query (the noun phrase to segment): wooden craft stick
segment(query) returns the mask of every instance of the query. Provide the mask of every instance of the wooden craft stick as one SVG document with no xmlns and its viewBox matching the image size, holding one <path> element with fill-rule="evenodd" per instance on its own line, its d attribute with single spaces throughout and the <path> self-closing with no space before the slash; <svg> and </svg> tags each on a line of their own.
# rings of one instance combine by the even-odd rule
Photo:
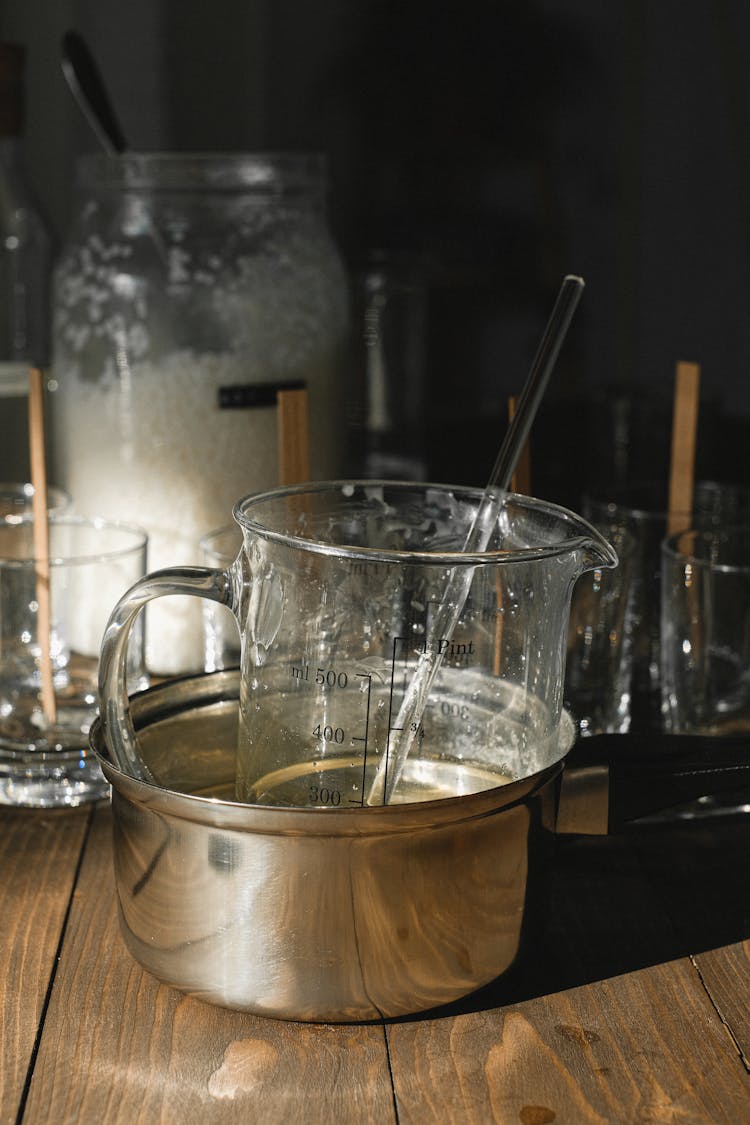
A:
<svg viewBox="0 0 750 1125">
<path fill-rule="evenodd" d="M 29 372 L 29 433 L 31 476 L 33 488 L 32 506 L 33 522 L 33 541 L 36 577 L 37 629 L 40 654 L 41 698 L 43 710 L 48 724 L 55 724 L 57 715 L 53 681 L 50 646 L 50 633 L 51 629 L 48 505 L 46 469 L 44 412 L 42 375 L 38 369 L 32 368 Z"/>
<path fill-rule="evenodd" d="M 510 491 L 525 495 L 530 495 L 531 491 L 530 460 L 530 446 L 528 440 L 524 445 L 519 456 L 515 470 L 511 478 Z M 518 400 L 516 396 L 509 396 L 508 403 L 508 421 L 512 421 L 516 412 Z"/>
<path fill-rule="evenodd" d="M 279 482 L 284 486 L 308 481 L 310 475 L 309 458 L 308 407 L 308 392 L 304 389 L 278 391 L 277 398 L 277 411 L 279 462 Z"/>
<path fill-rule="evenodd" d="M 667 534 L 671 535 L 688 528 L 692 521 L 693 496 L 700 379 L 700 367 L 697 363 L 681 362 L 677 363 L 673 411 Z"/>
</svg>

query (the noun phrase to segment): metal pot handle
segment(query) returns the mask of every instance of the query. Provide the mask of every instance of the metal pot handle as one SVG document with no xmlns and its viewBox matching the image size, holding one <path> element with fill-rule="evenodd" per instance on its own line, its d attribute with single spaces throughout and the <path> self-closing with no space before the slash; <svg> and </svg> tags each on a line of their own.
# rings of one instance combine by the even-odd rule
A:
<svg viewBox="0 0 750 1125">
<path fill-rule="evenodd" d="M 240 595 L 236 579 L 236 566 L 224 570 L 199 567 L 171 567 L 154 572 L 139 580 L 119 601 L 112 612 L 104 634 L 99 665 L 99 705 L 102 733 L 115 764 L 125 773 L 141 781 L 153 782 L 153 777 L 140 757 L 130 711 L 126 680 L 128 643 L 132 627 L 141 609 L 150 601 L 161 596 L 178 595 L 198 596 L 228 606 L 237 617 Z"/>
<path fill-rule="evenodd" d="M 632 822 L 704 796 L 750 787 L 750 746 L 747 735 L 723 736 L 666 734 L 655 732 L 649 735 L 627 734 L 602 734 L 580 740 L 567 757 L 561 787 L 556 827 L 558 834 L 578 834 L 601 835 L 620 831 Z"/>
</svg>

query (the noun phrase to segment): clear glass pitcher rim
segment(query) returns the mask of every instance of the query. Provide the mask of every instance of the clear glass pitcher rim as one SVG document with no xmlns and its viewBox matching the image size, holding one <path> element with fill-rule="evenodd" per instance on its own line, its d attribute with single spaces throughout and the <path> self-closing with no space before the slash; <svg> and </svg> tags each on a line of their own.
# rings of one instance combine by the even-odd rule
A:
<svg viewBox="0 0 750 1125">
<path fill-rule="evenodd" d="M 617 554 L 602 534 L 582 517 L 561 505 L 522 494 L 508 492 L 500 494 L 523 508 L 555 517 L 569 526 L 570 534 L 556 542 L 539 545 L 487 550 L 481 552 L 404 550 L 327 542 L 270 527 L 249 515 L 248 511 L 272 500 L 358 488 L 374 490 L 383 488 L 404 492 L 417 489 L 451 494 L 480 502 L 484 494 L 482 489 L 471 486 L 409 481 L 366 479 L 347 479 L 278 487 L 262 492 L 249 494 L 237 501 L 233 509 L 233 517 L 243 532 L 250 532 L 264 539 L 316 554 L 339 557 L 348 560 L 451 567 L 530 562 L 579 553 L 584 556 L 592 552 L 595 557 L 582 566 L 582 570 L 594 567 L 615 567 L 618 562 Z"/>
</svg>

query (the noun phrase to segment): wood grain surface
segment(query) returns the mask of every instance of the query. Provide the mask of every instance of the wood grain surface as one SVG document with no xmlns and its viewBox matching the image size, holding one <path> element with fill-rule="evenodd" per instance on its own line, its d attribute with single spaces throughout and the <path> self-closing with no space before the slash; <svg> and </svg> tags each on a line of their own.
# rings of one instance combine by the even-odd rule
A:
<svg viewBox="0 0 750 1125">
<path fill-rule="evenodd" d="M 79 873 L 75 870 L 87 819 L 3 814 L 4 835 L 3 937 L 12 968 L 3 983 L 5 1051 L 3 1121 L 85 1123 L 319 1122 L 563 1123 L 616 1122 L 740 1123 L 750 1118 L 749 835 L 744 817 L 718 825 L 664 823 L 619 837 L 558 839 L 547 886 L 530 905 L 524 953 L 516 967 L 494 984 L 450 1008 L 391 1022 L 356 1026 L 309 1025 L 266 1020 L 189 1000 L 151 977 L 132 960 L 119 935 L 112 870 L 110 809 L 99 806 L 93 817 Z M 59 967 L 52 975 L 58 933 L 65 924 Z M 34 1072 L 23 1090 L 30 1059 Z M 41 1020 L 38 1051 L 33 1042 Z M 52 976 L 49 1004 L 43 1001 Z"/>
<path fill-rule="evenodd" d="M 210 1122 L 387 1122 L 395 1119 L 383 1027 L 326 1027 L 265 1020 L 187 999 L 141 970 L 126 951 L 119 934 L 111 869 L 111 827 L 108 809 L 97 813 L 71 912 L 68 936 L 58 972 L 24 1117 L 24 1122 L 177 1122 L 188 1125 Z"/>
<path fill-rule="evenodd" d="M 630 838 L 561 840 L 546 900 L 547 915 L 530 938 L 520 970 L 454 1011 L 432 1019 L 404 1021 L 388 1028 L 389 1048 L 400 1122 L 520 1122 L 531 1125 L 553 1122 L 739 1122 L 750 1119 L 750 1077 L 735 1040 L 735 1027 L 746 1035 L 750 974 L 735 975 L 742 943 L 713 949 L 712 942 L 743 931 L 742 911 L 727 909 L 739 885 L 725 859 L 748 827 L 732 828 L 728 841 L 701 829 L 665 826 Z M 699 898 L 703 890 L 714 920 L 706 920 Z M 740 862 L 748 844 L 735 853 Z"/>
<path fill-rule="evenodd" d="M 0 811 L 0 945 L 3 967 L 0 977 L 0 1010 L 2 1014 L 0 1045 L 0 1123 L 14 1122 L 32 1060 L 38 1028 L 56 963 L 56 958 L 90 816 L 89 810 L 51 813 L 2 807 Z"/>
<path fill-rule="evenodd" d="M 505 1008 L 389 1028 L 389 1041 L 400 1122 L 499 1122 L 741 1121 L 749 1105 L 750 1085 L 737 1066 L 734 1047 L 687 959 Z"/>
</svg>

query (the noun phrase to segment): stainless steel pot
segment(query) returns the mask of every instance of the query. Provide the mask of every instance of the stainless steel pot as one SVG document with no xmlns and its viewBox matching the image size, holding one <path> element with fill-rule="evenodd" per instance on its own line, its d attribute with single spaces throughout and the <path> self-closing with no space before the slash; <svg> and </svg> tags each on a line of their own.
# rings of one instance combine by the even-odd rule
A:
<svg viewBox="0 0 750 1125">
<path fill-rule="evenodd" d="M 519 953 L 528 897 L 553 830 L 606 831 L 608 814 L 637 815 L 657 805 L 706 791 L 706 768 L 698 766 L 692 740 L 672 740 L 689 751 L 681 773 L 674 760 L 657 765 L 632 745 L 613 755 L 623 736 L 605 743 L 603 756 L 583 746 L 580 766 L 567 769 L 559 803 L 563 761 L 521 780 L 477 794 L 416 804 L 344 809 L 261 807 L 233 801 L 239 676 L 232 670 L 174 681 L 132 697 L 131 707 L 140 753 L 155 782 L 136 780 L 115 767 L 98 721 L 92 730 L 91 744 L 112 787 L 115 871 L 122 932 L 134 959 L 159 979 L 202 1000 L 263 1015 L 296 1020 L 357 1021 L 417 1012 L 461 998 L 505 972 Z M 626 808 L 617 807 L 608 786 L 614 772 L 627 774 L 632 760 L 635 772 Z M 723 778 L 726 787 L 748 768 L 742 761 Z M 659 779 L 671 775 L 671 793 L 665 802 Z M 651 769 L 651 786 L 638 781 L 638 773 Z"/>
</svg>

